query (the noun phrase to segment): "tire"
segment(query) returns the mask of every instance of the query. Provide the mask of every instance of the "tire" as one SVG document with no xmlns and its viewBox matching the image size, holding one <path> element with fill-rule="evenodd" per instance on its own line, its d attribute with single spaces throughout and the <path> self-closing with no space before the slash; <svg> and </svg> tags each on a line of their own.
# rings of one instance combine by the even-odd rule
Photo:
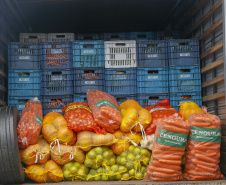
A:
<svg viewBox="0 0 226 185">
<path fill-rule="evenodd" d="M 8 184 L 23 183 L 25 178 L 25 176 L 21 161 L 20 160 L 18 144 L 17 133 L 17 125 L 19 120 L 19 116 L 18 111 L 16 107 L 1 107 L 0 110 L 0 184 Z"/>
</svg>

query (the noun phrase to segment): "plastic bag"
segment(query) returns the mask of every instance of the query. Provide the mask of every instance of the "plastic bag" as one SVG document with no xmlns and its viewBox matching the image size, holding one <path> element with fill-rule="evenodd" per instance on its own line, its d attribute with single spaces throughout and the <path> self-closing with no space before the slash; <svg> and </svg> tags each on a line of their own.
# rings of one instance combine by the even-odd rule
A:
<svg viewBox="0 0 226 185">
<path fill-rule="evenodd" d="M 87 92 L 87 98 L 89 106 L 90 107 L 95 120 L 97 123 L 101 128 L 105 128 L 107 132 L 113 133 L 117 130 L 119 129 L 122 119 L 122 114 L 121 116 L 120 108 L 115 98 L 112 96 L 104 92 L 93 89 L 89 89 Z"/>
<path fill-rule="evenodd" d="M 67 123 L 63 116 L 59 113 L 51 112 L 44 117 L 45 123 L 42 128 L 42 134 L 45 139 L 48 143 L 51 143 L 55 141 L 55 140 L 59 140 L 60 143 L 64 144 L 73 145 L 76 141 L 76 134 L 71 130 L 67 127 Z M 46 121 L 49 119 L 49 120 L 47 123 Z"/>
<path fill-rule="evenodd" d="M 18 138 L 19 148 L 25 148 L 31 145 L 37 144 L 41 130 L 42 124 L 43 115 L 42 112 L 42 107 L 41 102 L 37 99 L 39 98 L 34 98 L 30 100 L 25 104 L 25 107 L 22 112 L 20 120 L 17 127 L 17 132 Z"/>
<path fill-rule="evenodd" d="M 220 155 L 221 133 L 221 126 L 219 117 L 214 115 L 200 114 L 192 114 L 188 119 L 190 126 L 191 124 L 190 132 L 188 140 L 184 176 L 186 180 L 212 180 L 224 178 L 220 171 L 218 164 L 220 161 Z"/>
<path fill-rule="evenodd" d="M 57 164 L 62 165 L 63 165 L 69 162 L 74 161 L 78 162 L 82 164 L 83 163 L 85 159 L 85 155 L 83 151 L 80 149 L 74 146 L 70 146 L 62 145 L 58 143 L 58 144 L 53 147 L 51 151 L 51 156 L 54 162 L 55 161 Z"/>
<path fill-rule="evenodd" d="M 154 142 L 154 134 L 150 135 L 147 135 L 146 138 L 141 140 L 140 143 L 142 148 L 146 148 L 150 150 L 152 150 Z"/>
<path fill-rule="evenodd" d="M 173 117 L 165 118 L 159 120 L 155 134 L 154 139 L 154 145 L 152 151 L 152 159 L 147 169 L 147 174 L 144 180 L 153 181 L 171 181 L 182 180 L 182 176 L 181 167 L 182 158 L 185 152 L 185 149 L 189 132 L 190 125 L 181 118 Z"/>
<path fill-rule="evenodd" d="M 66 107 L 62 109 L 65 114 L 64 116 L 68 124 L 68 127 L 76 132 L 85 131 L 90 131 L 102 134 L 104 134 L 106 133 L 105 129 L 102 128 L 102 129 L 98 126 L 94 119 L 88 104 L 84 102 L 75 102 L 67 105 Z"/>
<path fill-rule="evenodd" d="M 109 146 L 113 144 L 118 141 L 114 136 L 113 134 L 108 133 L 104 135 L 103 134 L 99 134 L 87 131 L 82 131 L 77 134 L 77 139 L 76 146 L 84 151 L 86 151 L 90 150 L 91 147 L 96 146 L 100 146 L 102 145 Z"/>
<path fill-rule="evenodd" d="M 49 160 L 50 160 L 51 153 L 50 152 L 50 147 L 48 143 L 44 140 L 42 136 L 40 136 L 37 144 L 28 146 L 26 149 L 23 149 L 19 151 L 20 153 L 20 157 L 22 162 L 23 162 L 27 165 L 32 165 L 37 163 L 38 164 L 44 164 Z"/>
<path fill-rule="evenodd" d="M 63 180 L 63 172 L 60 166 L 55 163 L 54 161 L 50 160 L 45 165 L 41 165 L 39 164 L 33 165 L 26 167 L 25 172 L 27 176 L 27 177 L 34 181 L 39 183 L 52 182 L 59 182 Z"/>
<path fill-rule="evenodd" d="M 146 134 L 149 135 L 154 134 L 156 129 L 156 124 L 157 124 L 159 119 L 166 118 L 167 118 L 175 114 L 176 112 L 178 115 L 178 117 L 181 117 L 180 113 L 176 110 L 171 107 L 168 99 L 163 99 L 165 100 L 160 100 L 159 102 L 152 106 L 147 107 L 144 109 L 147 109 L 151 114 L 152 118 L 152 122 L 150 126 L 146 129 Z"/>
</svg>

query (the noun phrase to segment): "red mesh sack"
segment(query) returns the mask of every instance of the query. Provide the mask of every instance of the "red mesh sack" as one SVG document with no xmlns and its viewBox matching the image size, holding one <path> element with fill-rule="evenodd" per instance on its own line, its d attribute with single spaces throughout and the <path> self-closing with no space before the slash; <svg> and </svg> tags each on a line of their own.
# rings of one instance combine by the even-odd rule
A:
<svg viewBox="0 0 226 185">
<path fill-rule="evenodd" d="M 178 117 L 181 117 L 181 114 L 176 110 L 172 107 L 171 107 L 168 99 L 163 99 L 165 100 L 160 100 L 159 102 L 152 106 L 147 107 L 144 109 L 146 109 L 151 113 L 152 117 L 152 122 L 148 128 L 146 130 L 146 134 L 149 135 L 154 134 L 156 129 L 156 123 L 157 123 L 159 119 L 166 118 L 167 118 L 175 114 L 176 112 L 178 115 Z"/>
<path fill-rule="evenodd" d="M 38 143 L 39 136 L 41 131 L 43 115 L 42 112 L 42 107 L 41 102 L 37 99 L 39 98 L 33 98 L 26 103 L 24 108 L 21 114 L 21 117 L 17 127 L 17 132 L 18 138 L 19 148 L 25 148 L 29 146 L 29 145 L 33 145 Z"/>
<path fill-rule="evenodd" d="M 88 104 L 84 102 L 75 102 L 69 104 L 64 108 L 62 109 L 65 114 L 64 117 L 68 124 L 68 128 L 74 130 L 75 132 L 86 131 L 90 131 L 95 132 L 101 134 L 106 134 L 106 133 L 105 129 L 101 129 L 97 124 L 94 119 Z"/>
<path fill-rule="evenodd" d="M 220 162 L 220 155 L 221 133 L 221 126 L 219 117 L 214 115 L 206 114 L 192 114 L 188 120 L 190 125 L 191 125 L 189 137 L 188 139 L 187 150 L 185 165 L 184 176 L 186 180 L 214 180 L 224 178 L 220 171 L 218 163 Z"/>
<path fill-rule="evenodd" d="M 182 175 L 181 168 L 182 158 L 185 152 L 186 145 L 189 132 L 190 125 L 181 118 L 174 116 L 170 116 L 172 117 L 160 119 L 158 122 L 154 138 L 154 143 L 152 151 L 152 158 L 147 169 L 147 173 L 145 179 L 145 180 L 150 181 L 171 181 L 182 180 Z"/>
<path fill-rule="evenodd" d="M 92 113 L 96 122 L 97 122 L 100 127 L 105 128 L 107 132 L 113 133 L 117 130 L 119 129 L 122 119 L 122 114 L 121 116 L 120 108 L 115 98 L 107 93 L 97 90 L 93 89 L 89 89 L 87 92 L 87 95 L 88 103 L 92 111 Z"/>
</svg>

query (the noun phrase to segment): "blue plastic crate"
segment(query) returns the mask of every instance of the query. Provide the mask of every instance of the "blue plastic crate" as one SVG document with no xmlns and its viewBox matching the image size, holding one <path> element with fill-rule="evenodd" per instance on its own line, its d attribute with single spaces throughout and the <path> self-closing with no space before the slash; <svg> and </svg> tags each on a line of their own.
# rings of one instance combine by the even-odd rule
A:
<svg viewBox="0 0 226 185">
<path fill-rule="evenodd" d="M 40 69 L 40 61 L 39 48 L 39 44 L 37 43 L 25 43 L 11 42 L 8 46 L 8 61 L 9 69 Z"/>
<path fill-rule="evenodd" d="M 130 40 L 154 40 L 155 37 L 154 32 L 130 32 L 129 35 Z"/>
<path fill-rule="evenodd" d="M 202 99 L 201 92 L 186 92 L 184 93 L 170 93 L 170 104 L 174 109 L 179 110 L 180 104 L 181 103 L 192 101 L 199 105 L 199 107 L 202 107 Z"/>
<path fill-rule="evenodd" d="M 27 101 L 36 97 L 40 100 L 41 100 L 41 97 L 39 96 L 8 96 L 8 106 L 16 106 L 20 114 L 21 114 L 22 111 L 25 107 L 25 103 L 26 105 Z"/>
<path fill-rule="evenodd" d="M 200 92 L 201 90 L 201 75 L 200 66 L 196 65 L 198 66 L 187 66 L 173 67 L 169 67 L 169 89 L 170 93 L 185 92 Z"/>
<path fill-rule="evenodd" d="M 168 93 L 168 67 L 164 67 L 166 68 L 137 68 L 137 93 Z"/>
<path fill-rule="evenodd" d="M 147 94 L 137 94 L 137 98 L 138 102 L 142 107 L 146 107 L 154 105 L 159 101 L 167 98 L 168 100 L 169 98 L 169 94 L 153 93 L 149 93 Z"/>
<path fill-rule="evenodd" d="M 167 51 L 167 43 L 164 41 L 159 40 L 156 40 L 152 41 L 137 41 L 137 55 L 138 67 L 164 67 L 168 66 Z"/>
<path fill-rule="evenodd" d="M 118 40 L 129 40 L 129 34 L 127 33 L 105 33 L 104 32 L 103 37 L 105 41 Z"/>
<path fill-rule="evenodd" d="M 42 69 L 53 69 L 60 68 L 58 69 L 67 68 L 72 68 L 73 66 L 73 61 L 72 63 L 73 58 L 72 53 L 72 42 L 45 42 L 41 43 L 41 65 Z"/>
<path fill-rule="evenodd" d="M 114 97 L 119 105 L 120 105 L 127 100 L 132 99 L 132 100 L 136 100 L 137 102 L 137 95 L 136 94 L 134 95 L 130 95 L 127 94 L 123 95 L 114 95 Z"/>
<path fill-rule="evenodd" d="M 41 73 L 41 86 L 42 92 L 41 90 L 42 95 L 46 96 L 47 95 L 72 95 L 73 93 L 73 70 L 68 69 L 66 70 L 57 69 L 53 70 L 42 70 Z"/>
<path fill-rule="evenodd" d="M 75 37 L 76 40 L 102 40 L 103 38 L 102 39 L 101 34 L 77 34 Z"/>
<path fill-rule="evenodd" d="M 105 71 L 105 76 L 106 82 L 105 80 L 106 86 L 106 92 L 113 95 L 126 94 L 136 94 L 137 92 L 137 88 L 136 81 L 137 75 L 136 68 L 118 68 L 110 69 L 106 68 Z"/>
<path fill-rule="evenodd" d="M 9 70 L 8 77 L 8 92 L 9 96 L 40 96 L 41 94 L 41 71 L 39 70 Z"/>
<path fill-rule="evenodd" d="M 103 67 L 105 66 L 104 47 L 104 41 L 77 41 L 73 42 L 73 66 L 76 67 Z"/>
<path fill-rule="evenodd" d="M 177 39 L 181 39 L 181 32 L 179 31 L 159 31 L 155 32 L 155 40 L 164 40 Z"/>
<path fill-rule="evenodd" d="M 73 101 L 76 102 L 83 102 L 88 103 L 87 99 L 86 94 L 74 94 L 74 95 L 73 99 L 74 97 Z"/>
<path fill-rule="evenodd" d="M 44 115 L 48 114 L 50 112 L 57 112 L 61 114 L 63 114 L 62 108 L 66 107 L 66 105 L 73 102 L 73 95 L 62 96 L 58 95 L 60 96 L 42 96 L 41 101 L 42 102 L 43 114 Z"/>
<path fill-rule="evenodd" d="M 96 89 L 101 91 L 105 91 L 105 69 L 103 68 L 78 68 L 74 69 L 74 93 L 79 93 L 77 94 L 85 93 L 89 89 Z"/>
<path fill-rule="evenodd" d="M 169 40 L 168 43 L 168 50 L 169 66 L 177 66 L 194 65 L 198 65 L 200 64 L 199 47 L 199 43 L 197 39 L 180 39 L 176 40 Z"/>
</svg>

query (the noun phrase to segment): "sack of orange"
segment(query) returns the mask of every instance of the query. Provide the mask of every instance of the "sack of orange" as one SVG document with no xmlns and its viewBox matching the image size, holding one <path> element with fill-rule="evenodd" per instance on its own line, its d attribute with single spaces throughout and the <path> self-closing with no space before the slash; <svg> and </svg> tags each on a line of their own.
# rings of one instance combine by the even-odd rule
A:
<svg viewBox="0 0 226 185">
<path fill-rule="evenodd" d="M 188 140 L 185 167 L 184 176 L 186 180 L 209 180 L 220 179 L 224 177 L 220 172 L 219 166 L 218 165 L 220 157 L 221 132 L 220 120 L 218 116 L 207 114 L 192 114 L 188 119 L 190 126 L 191 124 L 190 132 Z"/>
<path fill-rule="evenodd" d="M 152 151 L 152 159 L 147 169 L 147 173 L 145 179 L 149 181 L 171 181 L 182 180 L 182 175 L 181 168 L 182 158 L 185 152 L 186 145 L 189 132 L 190 125 L 181 118 L 178 118 L 177 114 L 168 118 L 164 118 L 159 120 L 156 130 L 154 140 L 154 145 Z"/>
</svg>

